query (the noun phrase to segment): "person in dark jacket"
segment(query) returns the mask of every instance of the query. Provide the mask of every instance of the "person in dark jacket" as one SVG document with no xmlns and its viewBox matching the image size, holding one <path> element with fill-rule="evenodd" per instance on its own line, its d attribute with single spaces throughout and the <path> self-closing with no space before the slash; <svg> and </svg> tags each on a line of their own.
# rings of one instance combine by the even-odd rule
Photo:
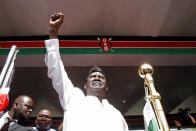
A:
<svg viewBox="0 0 196 131">
<path fill-rule="evenodd" d="M 33 109 L 34 102 L 32 98 L 26 95 L 21 95 L 15 99 L 14 103 L 11 108 L 11 110 L 5 113 L 0 119 L 0 131 L 34 131 L 32 127 L 27 127 L 26 123 L 25 122 L 29 117 Z"/>
</svg>

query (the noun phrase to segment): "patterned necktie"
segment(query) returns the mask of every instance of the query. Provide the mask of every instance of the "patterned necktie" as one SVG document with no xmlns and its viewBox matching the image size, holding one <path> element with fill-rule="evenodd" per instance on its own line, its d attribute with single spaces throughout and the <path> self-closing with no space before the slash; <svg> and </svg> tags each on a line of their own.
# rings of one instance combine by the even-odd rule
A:
<svg viewBox="0 0 196 131">
<path fill-rule="evenodd" d="M 8 116 L 7 118 L 8 122 L 6 122 L 3 126 L 0 131 L 8 131 L 9 125 L 12 121 L 13 122 L 13 120 L 11 120 Z"/>
</svg>

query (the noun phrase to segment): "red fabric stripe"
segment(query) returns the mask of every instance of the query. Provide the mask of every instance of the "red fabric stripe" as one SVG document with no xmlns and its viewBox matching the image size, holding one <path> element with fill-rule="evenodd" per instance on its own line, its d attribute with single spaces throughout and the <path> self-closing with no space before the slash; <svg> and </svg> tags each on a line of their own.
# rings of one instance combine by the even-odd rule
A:
<svg viewBox="0 0 196 131">
<path fill-rule="evenodd" d="M 0 112 L 6 108 L 8 106 L 9 102 L 8 98 L 8 94 L 0 94 Z"/>
<path fill-rule="evenodd" d="M 19 41 L 15 42 L 0 42 L 1 49 L 2 48 L 11 48 L 12 45 L 15 45 L 19 48 L 23 48 L 38 47 L 45 47 L 44 44 L 44 42 L 42 41 Z"/>
<path fill-rule="evenodd" d="M 134 42 L 112 42 L 112 47 L 187 47 L 191 48 L 192 47 L 196 47 L 196 41 L 184 41 L 186 42 L 182 41 L 154 41 L 156 42 L 149 41 L 151 42 L 145 41 L 134 41 L 136 42 L 132 41 Z"/>
<path fill-rule="evenodd" d="M 0 47 L 3 48 L 9 48 L 13 45 L 15 45 L 19 48 L 42 48 L 40 47 L 44 48 L 45 46 L 44 41 L 18 41 L 16 42 L 0 42 Z M 98 41 L 60 41 L 60 47 L 99 47 L 99 45 Z"/>
<path fill-rule="evenodd" d="M 112 45 L 112 47 L 118 47 L 116 48 L 127 47 L 141 47 L 148 48 L 153 47 L 157 48 L 161 47 L 166 48 L 166 47 L 171 48 L 173 47 L 176 48 L 180 47 L 185 48 L 195 48 L 196 46 L 196 41 L 111 41 Z M 19 48 L 45 48 L 44 41 L 17 41 L 15 42 L 0 42 L 0 47 L 3 48 L 9 48 L 13 45 L 15 45 Z M 97 41 L 60 41 L 60 47 L 99 47 L 99 42 Z"/>
<path fill-rule="evenodd" d="M 60 47 L 99 47 L 99 42 L 97 41 L 60 41 Z"/>
</svg>

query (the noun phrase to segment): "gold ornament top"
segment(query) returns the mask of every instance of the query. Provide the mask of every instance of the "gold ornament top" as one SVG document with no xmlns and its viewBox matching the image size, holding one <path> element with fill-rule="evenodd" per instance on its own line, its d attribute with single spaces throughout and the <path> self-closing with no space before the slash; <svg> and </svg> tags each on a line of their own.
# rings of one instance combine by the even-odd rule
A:
<svg viewBox="0 0 196 131">
<path fill-rule="evenodd" d="M 141 78 L 144 78 L 146 74 L 148 74 L 152 75 L 153 73 L 153 69 L 151 65 L 146 63 L 144 64 L 143 64 L 139 67 L 138 72 Z"/>
</svg>

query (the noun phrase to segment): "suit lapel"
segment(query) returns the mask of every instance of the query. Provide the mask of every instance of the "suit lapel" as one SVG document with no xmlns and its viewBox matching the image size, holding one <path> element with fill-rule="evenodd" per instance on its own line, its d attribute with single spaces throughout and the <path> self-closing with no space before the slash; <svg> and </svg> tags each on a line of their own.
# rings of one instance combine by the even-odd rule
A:
<svg viewBox="0 0 196 131">
<path fill-rule="evenodd" d="M 19 125 L 16 123 L 15 123 L 9 127 L 8 131 L 16 130 L 18 128 L 22 126 L 20 125 Z"/>
</svg>

